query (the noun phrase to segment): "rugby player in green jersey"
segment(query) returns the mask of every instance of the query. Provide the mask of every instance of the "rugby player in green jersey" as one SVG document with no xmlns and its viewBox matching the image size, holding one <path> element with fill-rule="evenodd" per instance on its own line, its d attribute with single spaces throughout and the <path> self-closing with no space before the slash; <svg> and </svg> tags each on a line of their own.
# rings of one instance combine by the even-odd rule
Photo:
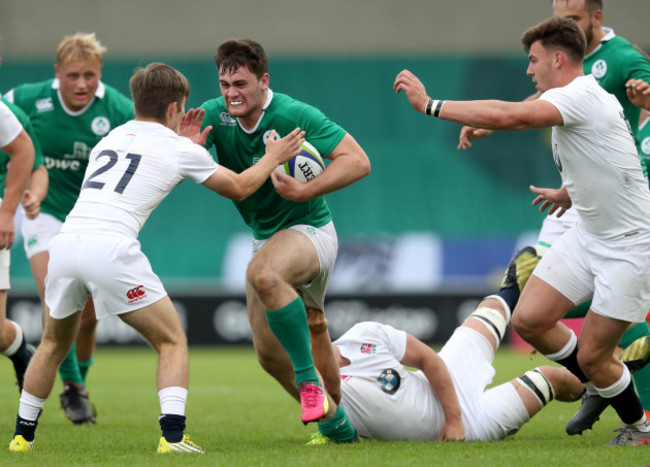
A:
<svg viewBox="0 0 650 467">
<path fill-rule="evenodd" d="M 584 74 L 592 74 L 602 88 L 616 96 L 630 125 L 645 173 L 649 172 L 642 151 L 638 132 L 639 118 L 642 109 L 650 109 L 650 64 L 643 55 L 630 42 L 614 33 L 613 29 L 603 26 L 603 0 L 553 0 L 553 15 L 575 20 L 585 34 L 587 41 L 586 54 L 583 63 Z M 530 261 L 536 264 L 538 260 L 535 256 L 539 256 L 565 231 L 578 219 L 574 209 L 569 209 L 561 219 L 555 215 L 549 215 L 545 217 L 538 239 L 537 245 L 526 252 L 522 250 L 512 260 L 511 267 L 525 269 L 535 266 Z M 592 426 L 606 407 L 605 401 L 595 394 L 587 393 L 580 410 L 567 426 L 569 434 L 581 433 Z M 650 365 L 632 374 L 646 414 L 650 417 Z M 631 327 L 622 337 L 620 345 L 625 349 L 633 345 L 643 344 L 650 335 L 650 327 L 646 321 Z M 459 149 L 468 149 L 471 145 L 470 140 L 482 138 L 491 135 L 492 131 L 464 126 L 460 133 Z M 585 317 L 592 301 L 588 301 L 567 313 L 567 318 Z M 642 346 L 648 350 L 641 358 L 647 360 L 650 356 L 650 346 Z M 526 100 L 531 100 L 539 98 L 538 92 Z M 537 253 L 529 257 L 533 248 Z M 523 282 L 518 286 L 523 289 Z"/>
<path fill-rule="evenodd" d="M 214 147 L 218 163 L 239 173 L 256 163 L 264 152 L 265 142 L 273 129 L 281 138 L 298 126 L 306 132 L 305 137 L 330 163 L 322 174 L 305 184 L 300 184 L 293 178 L 275 171 L 270 179 L 250 197 L 234 204 L 253 233 L 253 255 L 248 267 L 246 281 L 247 303 L 255 348 L 262 367 L 280 383 L 288 393 L 301 402 L 301 420 L 305 423 L 319 421 L 319 431 L 337 441 L 352 441 L 357 437 L 345 414 L 324 391 L 312 359 L 305 306 L 323 312 L 325 289 L 335 261 L 338 244 L 332 217 L 323 195 L 342 189 L 369 174 L 370 163 L 364 151 L 352 136 L 317 109 L 283 94 L 273 92 L 269 86 L 268 61 L 266 53 L 258 41 L 233 39 L 220 44 L 215 57 L 222 96 L 205 102 L 204 128 L 213 127 L 206 140 L 206 148 Z"/>
<path fill-rule="evenodd" d="M 5 97 L 20 107 L 30 118 L 43 152 L 50 180 L 49 191 L 41 206 L 41 212 L 35 220 L 25 219 L 22 226 L 25 248 L 41 300 L 44 296 L 44 282 L 49 258 L 48 245 L 51 238 L 56 234 L 77 199 L 91 149 L 112 129 L 133 118 L 133 105 L 129 99 L 101 81 L 103 53 L 105 49 L 93 34 L 77 33 L 63 39 L 56 51 L 55 78 L 36 83 L 22 84 L 10 90 Z M 94 422 L 95 416 L 85 388 L 85 375 L 92 362 L 96 322 L 92 300 L 88 300 L 77 341 L 59 370 L 65 388 L 59 399 L 66 415 L 74 423 Z"/>
</svg>

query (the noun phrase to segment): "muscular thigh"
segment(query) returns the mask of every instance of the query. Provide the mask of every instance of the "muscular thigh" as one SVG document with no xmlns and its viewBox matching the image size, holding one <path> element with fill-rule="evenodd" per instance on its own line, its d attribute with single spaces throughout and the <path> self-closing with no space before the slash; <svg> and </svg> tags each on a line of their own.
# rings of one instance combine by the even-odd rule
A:
<svg viewBox="0 0 650 467">
<path fill-rule="evenodd" d="M 310 281 L 319 273 L 320 267 L 317 252 L 312 242 L 303 233 L 290 229 L 286 229 L 276 233 L 266 241 L 257 243 L 253 248 L 258 248 L 250 262 L 249 269 L 254 274 L 257 270 L 269 268 L 275 273 L 279 274 L 282 279 L 291 285 L 296 286 Z"/>
</svg>

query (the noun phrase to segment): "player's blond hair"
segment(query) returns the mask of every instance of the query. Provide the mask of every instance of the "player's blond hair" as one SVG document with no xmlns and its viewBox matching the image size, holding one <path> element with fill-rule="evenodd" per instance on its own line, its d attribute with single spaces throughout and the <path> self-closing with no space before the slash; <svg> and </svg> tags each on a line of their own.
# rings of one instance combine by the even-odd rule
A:
<svg viewBox="0 0 650 467">
<path fill-rule="evenodd" d="M 71 59 L 78 60 L 83 60 L 94 61 L 101 63 L 106 49 L 97 39 L 95 33 L 86 33 L 78 32 L 72 35 L 65 36 L 58 46 L 56 56 L 56 63 L 60 65 L 64 62 Z"/>
</svg>

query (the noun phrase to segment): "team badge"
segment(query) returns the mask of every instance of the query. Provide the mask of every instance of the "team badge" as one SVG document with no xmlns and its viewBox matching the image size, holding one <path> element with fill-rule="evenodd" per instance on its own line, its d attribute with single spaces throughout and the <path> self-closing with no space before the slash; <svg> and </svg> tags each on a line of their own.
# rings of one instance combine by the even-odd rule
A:
<svg viewBox="0 0 650 467">
<path fill-rule="evenodd" d="M 382 391 L 390 395 L 394 394 L 399 389 L 401 381 L 401 377 L 395 370 L 391 369 L 387 369 L 382 371 L 377 380 L 380 384 Z"/>
<path fill-rule="evenodd" d="M 647 137 L 643 139 L 641 143 L 641 149 L 644 154 L 646 154 L 650 155 L 650 137 Z"/>
<path fill-rule="evenodd" d="M 360 352 L 363 354 L 374 354 L 376 353 L 376 349 L 374 345 L 373 344 L 369 344 L 363 343 L 360 348 Z"/>
<path fill-rule="evenodd" d="M 108 133 L 111 129 L 109 120 L 105 117 L 99 116 L 92 120 L 91 127 L 94 134 L 98 136 L 102 136 Z"/>
<path fill-rule="evenodd" d="M 600 59 L 595 62 L 592 66 L 591 71 L 595 78 L 599 79 L 605 76 L 607 72 L 607 64 L 604 60 Z"/>
</svg>

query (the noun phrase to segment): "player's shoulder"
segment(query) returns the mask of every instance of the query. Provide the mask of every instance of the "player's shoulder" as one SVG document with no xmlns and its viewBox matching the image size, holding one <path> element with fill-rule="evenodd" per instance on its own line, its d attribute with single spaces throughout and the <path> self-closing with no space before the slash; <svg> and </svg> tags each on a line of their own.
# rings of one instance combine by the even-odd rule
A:
<svg viewBox="0 0 650 467">
<path fill-rule="evenodd" d="M 37 82 L 24 83 L 16 86 L 9 91 L 7 95 L 12 97 L 9 100 L 24 109 L 26 104 L 31 103 L 44 98 L 48 98 L 52 96 L 54 92 L 52 85 L 53 86 L 54 78 L 43 81 Z"/>
<path fill-rule="evenodd" d="M 25 112 L 18 106 L 12 102 L 8 101 L 4 97 L 0 97 L 0 99 L 9 109 L 17 118 L 24 127 L 29 123 L 29 118 Z"/>
</svg>

